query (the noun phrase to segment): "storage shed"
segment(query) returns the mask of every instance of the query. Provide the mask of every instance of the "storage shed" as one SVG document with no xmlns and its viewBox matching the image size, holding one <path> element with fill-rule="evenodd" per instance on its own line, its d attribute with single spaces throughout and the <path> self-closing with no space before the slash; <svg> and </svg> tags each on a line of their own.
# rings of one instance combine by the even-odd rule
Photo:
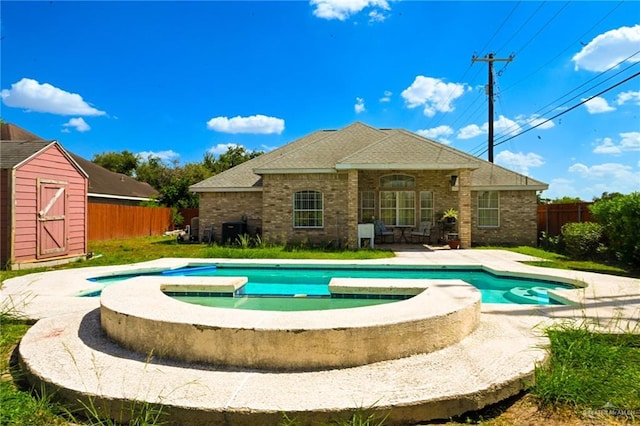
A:
<svg viewBox="0 0 640 426">
<path fill-rule="evenodd" d="M 18 269 L 43 266 L 67 262 L 87 255 L 87 206 L 88 176 L 57 141 L 34 140 L 30 141 L 2 140 L 0 144 L 0 262 L 3 268 Z"/>
</svg>

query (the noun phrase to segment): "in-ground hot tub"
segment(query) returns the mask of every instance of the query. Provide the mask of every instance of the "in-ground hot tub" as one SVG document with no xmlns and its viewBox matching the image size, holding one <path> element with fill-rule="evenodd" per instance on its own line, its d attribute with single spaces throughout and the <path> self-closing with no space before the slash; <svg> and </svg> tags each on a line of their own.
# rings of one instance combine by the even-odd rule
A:
<svg viewBox="0 0 640 426">
<path fill-rule="evenodd" d="M 203 277 L 141 276 L 119 283 L 110 284 L 101 294 L 101 325 L 106 334 L 117 343 L 137 352 L 189 362 L 203 362 L 215 365 L 276 370 L 310 370 L 351 367 L 436 351 L 459 341 L 476 329 L 480 318 L 481 294 L 476 288 L 460 280 L 410 280 L 333 278 L 329 290 L 334 293 L 396 294 L 415 295 L 410 298 L 382 305 L 345 309 L 287 312 L 214 308 L 183 303 L 166 295 L 163 291 L 197 291 L 233 293 L 247 282 L 245 277 Z"/>
</svg>

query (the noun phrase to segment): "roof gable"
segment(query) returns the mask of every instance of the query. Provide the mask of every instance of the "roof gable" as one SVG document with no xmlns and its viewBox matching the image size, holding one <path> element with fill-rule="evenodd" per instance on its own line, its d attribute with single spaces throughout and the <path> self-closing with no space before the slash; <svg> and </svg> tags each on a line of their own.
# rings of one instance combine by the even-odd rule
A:
<svg viewBox="0 0 640 426">
<path fill-rule="evenodd" d="M 13 169 L 25 161 L 42 151 L 49 146 L 56 143 L 54 141 L 46 141 L 42 140 L 30 141 L 26 141 L 22 140 L 18 141 L 2 140 L 0 143 L 0 169 Z"/>
</svg>

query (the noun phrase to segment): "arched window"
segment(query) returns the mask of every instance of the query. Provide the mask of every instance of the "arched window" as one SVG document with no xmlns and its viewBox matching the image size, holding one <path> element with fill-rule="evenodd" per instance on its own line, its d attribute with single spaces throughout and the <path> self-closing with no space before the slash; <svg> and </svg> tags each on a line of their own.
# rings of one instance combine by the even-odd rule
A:
<svg viewBox="0 0 640 426">
<path fill-rule="evenodd" d="M 306 190 L 294 193 L 293 206 L 293 224 L 294 228 L 323 228 L 323 192 Z"/>
<path fill-rule="evenodd" d="M 415 186 L 415 179 L 412 175 L 386 175 L 380 178 L 380 217 L 388 226 L 404 226 L 411 227 L 415 226 L 415 211 L 416 195 L 414 190 Z"/>
</svg>

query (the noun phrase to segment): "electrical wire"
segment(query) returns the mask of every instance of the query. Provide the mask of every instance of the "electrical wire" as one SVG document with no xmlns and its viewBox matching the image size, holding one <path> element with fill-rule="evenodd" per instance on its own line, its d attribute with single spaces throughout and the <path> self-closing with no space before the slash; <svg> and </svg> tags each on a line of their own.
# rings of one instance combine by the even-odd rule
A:
<svg viewBox="0 0 640 426">
<path fill-rule="evenodd" d="M 504 140 L 494 144 L 493 147 L 498 146 L 506 142 L 524 134 L 553 120 L 571 111 L 595 98 L 637 77 L 640 75 L 640 72 L 638 72 L 630 76 L 619 82 L 576 104 L 569 108 L 543 121 Z M 488 151 L 488 148 L 481 152 L 478 156 L 482 155 Z"/>
</svg>

